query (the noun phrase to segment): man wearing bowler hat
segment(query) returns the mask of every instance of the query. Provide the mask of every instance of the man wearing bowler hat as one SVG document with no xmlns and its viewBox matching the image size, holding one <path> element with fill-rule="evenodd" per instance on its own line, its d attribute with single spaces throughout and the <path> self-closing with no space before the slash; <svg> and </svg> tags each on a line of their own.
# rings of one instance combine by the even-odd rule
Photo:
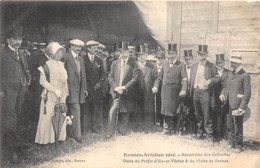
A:
<svg viewBox="0 0 260 168">
<path fill-rule="evenodd" d="M 197 122 L 198 129 L 197 132 L 199 134 L 199 138 L 201 139 L 203 138 L 204 128 L 206 132 L 208 140 L 213 143 L 214 141 L 213 134 L 212 119 L 212 115 L 213 111 L 212 110 L 214 107 L 214 84 L 211 80 L 215 78 L 215 74 L 216 70 L 214 66 L 211 62 L 207 61 L 208 53 L 208 46 L 206 45 L 199 45 L 198 56 L 198 60 L 200 61 L 192 65 L 191 69 L 190 86 L 190 94 L 193 99 L 193 103 L 194 105 Z"/>
<path fill-rule="evenodd" d="M 223 102 L 223 104 L 219 98 L 221 92 L 225 86 L 226 85 L 227 77 L 229 70 L 225 68 L 224 69 L 225 63 L 225 58 L 224 60 L 225 55 L 223 54 L 216 54 L 216 68 L 217 72 L 216 74 L 218 78 L 212 81 L 215 82 L 214 92 L 215 100 L 215 106 L 213 114 L 213 123 L 214 135 L 217 141 L 220 141 L 222 138 L 227 137 L 226 132 L 227 132 L 226 125 L 227 127 L 226 117 L 228 112 L 228 108 L 227 104 Z"/>
<path fill-rule="evenodd" d="M 84 103 L 85 103 L 85 98 L 86 98 L 88 94 L 87 89 L 86 79 L 85 66 L 84 59 L 81 57 L 79 55 L 84 45 L 84 42 L 78 39 L 74 39 L 70 40 L 70 48 L 69 53 L 67 53 L 64 57 L 65 63 L 65 67 L 67 71 L 68 77 L 68 81 L 69 95 L 67 98 L 68 111 L 73 117 L 72 121 L 73 123 L 71 127 L 73 137 L 78 143 L 82 143 L 81 134 L 81 109 L 80 105 Z"/>
<path fill-rule="evenodd" d="M 231 54 L 231 58 L 230 59 L 232 71 L 228 73 L 226 85 L 224 87 L 219 98 L 223 102 L 228 102 L 229 107 L 229 111 L 227 117 L 227 127 L 229 142 L 229 144 L 231 148 L 235 148 L 236 152 L 239 152 L 243 150 L 243 117 L 246 110 L 251 97 L 251 83 L 249 74 L 245 72 L 243 68 L 241 67 L 242 63 L 242 58 L 239 53 L 235 52 Z"/>
<path fill-rule="evenodd" d="M 3 113 L 2 118 L 4 138 L 4 145 L 9 148 L 12 156 L 11 162 L 18 163 L 17 151 L 19 140 L 19 135 L 17 130 L 21 127 L 20 123 L 21 111 L 28 85 L 30 85 L 31 81 L 31 74 L 29 70 L 27 60 L 23 53 L 18 50 L 21 46 L 23 37 L 22 30 L 22 26 L 12 26 L 11 29 L 7 35 L 7 41 L 8 45 L 3 49 L 1 54 L 2 58 L 1 63 L 1 90 L 3 91 L 4 95 Z"/>
<path fill-rule="evenodd" d="M 162 90 L 161 95 L 162 105 L 161 114 L 163 115 L 164 121 L 163 125 L 164 129 L 162 133 L 170 135 L 176 131 L 177 121 L 177 110 L 179 106 L 181 100 L 180 97 L 184 97 L 186 96 L 187 86 L 187 76 L 185 67 L 184 63 L 180 62 L 177 58 L 177 44 L 168 44 L 168 59 L 164 61 L 162 68 L 162 70 L 157 80 L 155 82 L 153 90 L 152 88 L 153 93 L 157 93 L 160 83 L 162 83 Z"/>
</svg>

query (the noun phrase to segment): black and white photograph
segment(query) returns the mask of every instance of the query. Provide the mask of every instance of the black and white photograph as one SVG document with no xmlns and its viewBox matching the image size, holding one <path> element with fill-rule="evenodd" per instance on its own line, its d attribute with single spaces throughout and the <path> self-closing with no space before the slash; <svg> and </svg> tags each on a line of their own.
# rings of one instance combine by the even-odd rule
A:
<svg viewBox="0 0 260 168">
<path fill-rule="evenodd" d="M 260 79 L 260 0 L 242 0 L 238 1 L 220 0 L 107 0 L 82 0 L 78 1 L 42 0 L 0 0 L 0 168 L 50 168 L 54 167 L 75 168 L 227 168 L 259 168 L 260 162 Z"/>
</svg>

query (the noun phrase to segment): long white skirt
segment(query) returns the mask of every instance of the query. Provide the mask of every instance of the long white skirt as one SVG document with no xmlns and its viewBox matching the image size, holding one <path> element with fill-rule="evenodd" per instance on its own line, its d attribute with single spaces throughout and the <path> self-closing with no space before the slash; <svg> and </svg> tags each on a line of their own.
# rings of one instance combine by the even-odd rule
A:
<svg viewBox="0 0 260 168">
<path fill-rule="evenodd" d="M 44 102 L 42 98 L 40 108 L 40 115 L 38 123 L 36 136 L 35 141 L 35 143 L 42 144 L 54 143 L 55 141 L 55 134 L 53 125 L 51 119 L 52 116 L 54 116 L 54 107 L 56 104 L 56 102 L 48 101 L 47 100 L 46 107 L 46 114 L 44 114 Z M 66 121 L 64 121 L 64 123 L 62 127 L 59 139 L 59 141 L 65 141 L 66 137 Z"/>
</svg>

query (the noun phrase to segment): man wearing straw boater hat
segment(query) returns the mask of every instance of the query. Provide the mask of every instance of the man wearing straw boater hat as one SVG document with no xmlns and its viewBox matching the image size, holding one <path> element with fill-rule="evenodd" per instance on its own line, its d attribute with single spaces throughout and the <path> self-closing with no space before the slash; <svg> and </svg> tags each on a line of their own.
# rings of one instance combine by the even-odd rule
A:
<svg viewBox="0 0 260 168">
<path fill-rule="evenodd" d="M 73 125 L 71 126 L 72 134 L 77 143 L 82 143 L 81 134 L 81 104 L 85 103 L 85 99 L 88 95 L 86 81 L 85 67 L 84 60 L 83 58 L 79 56 L 83 46 L 84 46 L 84 42 L 78 39 L 73 39 L 69 41 L 70 43 L 70 48 L 69 53 L 67 53 L 64 57 L 65 63 L 65 67 L 67 71 L 68 77 L 68 83 L 69 95 L 67 99 L 68 110 L 71 115 L 73 115 Z"/>
<path fill-rule="evenodd" d="M 110 93 L 113 99 L 113 105 L 109 112 L 108 129 L 106 138 L 110 138 L 117 130 L 114 130 L 117 128 L 122 135 L 125 135 L 127 132 L 127 127 L 129 119 L 129 113 L 133 112 L 134 102 L 134 87 L 137 81 L 138 75 L 137 66 L 134 60 L 129 59 L 130 55 L 128 49 L 128 42 L 123 42 L 120 51 L 120 58 L 112 62 L 111 68 L 108 79 L 110 86 Z"/>
<path fill-rule="evenodd" d="M 227 117 L 227 128 L 229 140 L 229 144 L 231 148 L 235 148 L 236 151 L 239 152 L 243 150 L 243 117 L 245 112 L 248 107 L 248 104 L 251 97 L 251 83 L 249 74 L 245 72 L 243 68 L 241 67 L 242 63 L 242 58 L 239 53 L 235 52 L 231 53 L 231 57 L 230 59 L 232 71 L 231 70 L 228 74 L 227 81 L 227 85 L 223 89 L 220 96 L 220 100 L 223 102 L 229 102 L 229 111 Z"/>
<path fill-rule="evenodd" d="M 24 37 L 22 32 L 23 26 L 12 26 L 10 30 L 7 35 L 7 41 L 8 45 L 3 49 L 1 54 L 2 58 L 1 63 L 1 92 L 3 92 L 4 98 L 3 106 L 2 127 L 1 127 L 4 134 L 4 146 L 7 147 L 11 155 L 11 162 L 18 163 L 18 159 L 17 152 L 19 140 L 19 135 L 17 130 L 21 127 L 20 123 L 21 111 L 28 85 L 30 85 L 31 81 L 31 74 L 28 65 L 27 60 L 23 52 L 19 51 Z"/>
<path fill-rule="evenodd" d="M 176 131 L 177 123 L 177 110 L 179 106 L 181 100 L 180 97 L 182 97 L 186 96 L 187 86 L 187 76 L 185 68 L 185 65 L 177 59 L 177 44 L 168 44 L 168 56 L 167 60 L 164 61 L 163 65 L 162 70 L 158 78 L 155 82 L 154 88 L 152 89 L 153 93 L 157 93 L 160 83 L 162 83 L 162 90 L 161 94 L 162 106 L 161 113 L 163 116 L 164 120 L 163 127 L 164 127 L 163 134 L 167 134 L 170 135 Z"/>
<path fill-rule="evenodd" d="M 197 132 L 199 134 L 199 138 L 202 139 L 203 137 L 204 129 L 206 130 L 207 138 L 210 142 L 214 142 L 213 134 L 212 121 L 212 108 L 214 108 L 214 83 L 210 81 L 215 78 L 215 74 L 216 70 L 212 63 L 208 61 L 207 62 L 208 52 L 208 46 L 206 45 L 199 45 L 198 56 L 198 62 L 192 65 L 191 69 L 190 86 L 190 95 L 192 96 L 194 105 L 197 122 L 198 129 Z"/>
<path fill-rule="evenodd" d="M 218 78 L 215 79 L 217 80 L 212 80 L 216 82 L 214 90 L 216 92 L 214 93 L 215 99 L 215 108 L 213 114 L 213 123 L 214 135 L 217 141 L 220 141 L 222 138 L 227 137 L 226 132 L 227 132 L 226 125 L 227 124 L 226 120 L 226 116 L 228 112 L 228 108 L 227 104 L 222 103 L 219 98 L 221 92 L 224 86 L 226 85 L 227 77 L 229 70 L 225 68 L 224 69 L 225 63 L 225 58 L 224 60 L 225 55 L 223 54 L 216 54 L 216 68 L 217 72 L 216 74 Z"/>
</svg>

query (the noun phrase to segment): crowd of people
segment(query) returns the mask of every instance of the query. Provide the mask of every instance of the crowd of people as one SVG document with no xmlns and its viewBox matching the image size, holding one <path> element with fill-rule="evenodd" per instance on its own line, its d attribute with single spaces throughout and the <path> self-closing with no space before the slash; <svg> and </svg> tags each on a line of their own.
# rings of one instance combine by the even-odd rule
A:
<svg viewBox="0 0 260 168">
<path fill-rule="evenodd" d="M 120 45 L 116 44 L 108 51 L 102 43 L 92 40 L 85 42 L 78 39 L 69 39 L 70 46 L 63 46 L 57 42 L 44 43 L 40 42 L 35 43 L 35 47 L 28 50 L 21 47 L 23 36 L 21 26 L 14 26 L 7 36 L 7 43 L 1 52 L 1 94 L 4 98 L 2 113 L 4 144 L 9 147 L 12 154 L 12 162 L 18 162 L 16 150 L 19 144 L 19 137 L 17 131 L 19 120 L 24 102 L 26 93 L 31 97 L 30 105 L 37 115 L 38 124 L 34 143 L 41 144 L 49 144 L 58 141 L 65 141 L 67 136 L 71 136 L 75 139 L 75 143 L 82 143 L 82 134 L 93 132 L 104 135 L 107 140 L 116 134 L 127 135 L 129 131 L 129 122 L 133 125 L 135 129 L 146 133 L 162 131 L 165 135 L 185 134 L 190 133 L 194 138 L 207 139 L 213 144 L 223 139 L 228 140 L 230 147 L 239 152 L 243 150 L 243 116 L 247 108 L 251 95 L 250 75 L 242 69 L 242 57 L 237 53 L 232 53 L 230 58 L 231 66 L 229 70 L 225 68 L 225 55 L 221 53 L 216 55 L 216 63 L 208 62 L 208 45 L 198 45 L 198 62 L 193 62 L 194 54 L 191 50 L 184 50 L 183 56 L 184 62 L 178 57 L 177 44 L 168 44 L 168 48 L 164 50 L 159 47 L 155 50 L 151 50 L 147 44 L 143 44 L 136 46 L 130 46 L 128 42 L 121 42 Z M 69 116 L 72 121 L 72 126 L 67 125 L 66 121 L 61 123 L 57 140 L 57 131 L 53 125 L 53 117 L 57 111 L 57 105 L 64 104 L 66 109 L 62 110 L 64 117 Z"/>
</svg>

